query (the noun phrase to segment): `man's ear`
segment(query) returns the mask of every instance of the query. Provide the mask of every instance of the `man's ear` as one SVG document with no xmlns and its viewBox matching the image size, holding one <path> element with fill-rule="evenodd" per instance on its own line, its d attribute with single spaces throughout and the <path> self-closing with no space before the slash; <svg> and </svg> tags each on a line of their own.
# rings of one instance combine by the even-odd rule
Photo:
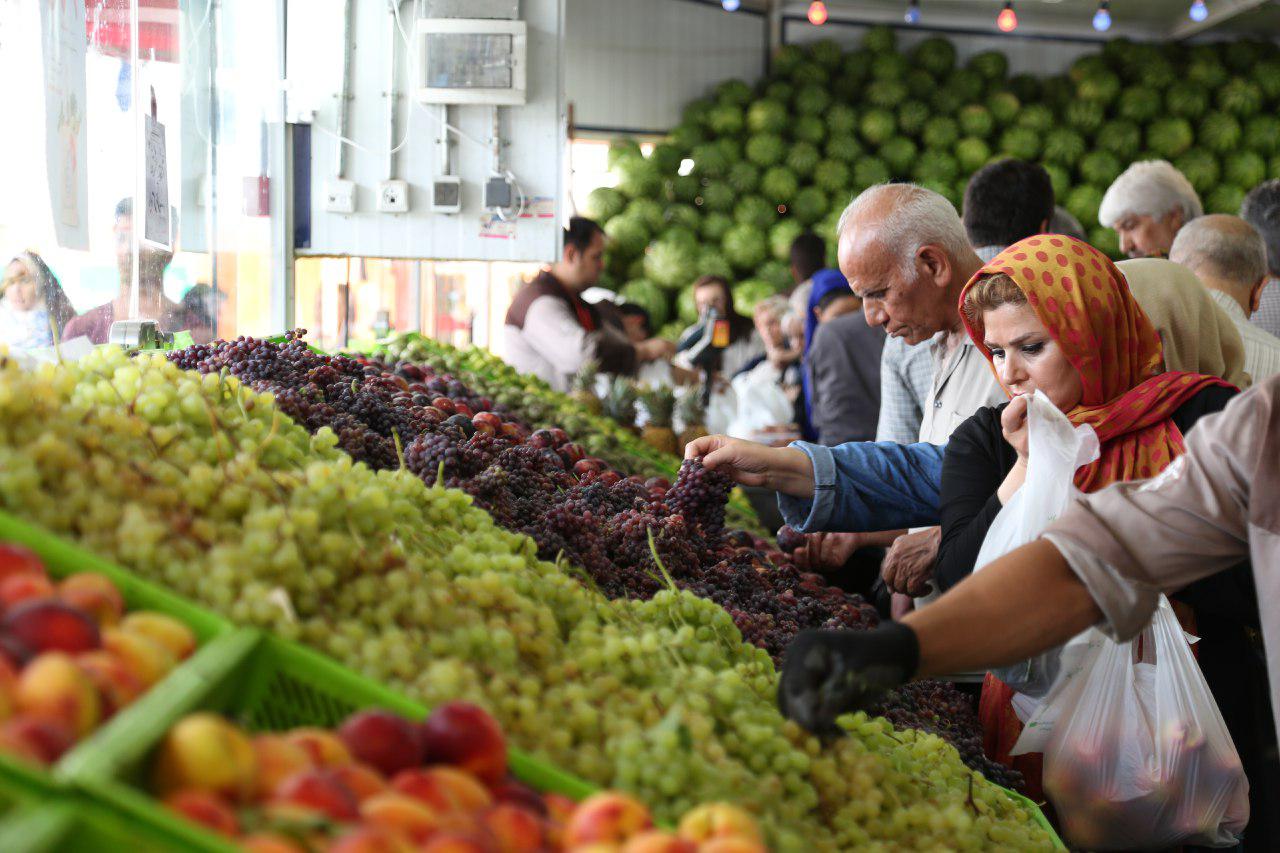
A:
<svg viewBox="0 0 1280 853">
<path fill-rule="evenodd" d="M 1257 312 L 1259 308 L 1262 294 L 1269 280 L 1269 276 L 1265 273 L 1253 288 L 1250 295 L 1249 310 L 1250 315 Z"/>
<path fill-rule="evenodd" d="M 919 248 L 916 254 L 916 262 L 922 266 L 935 285 L 944 288 L 951 284 L 951 259 L 940 247 L 932 245 L 926 245 Z"/>
</svg>

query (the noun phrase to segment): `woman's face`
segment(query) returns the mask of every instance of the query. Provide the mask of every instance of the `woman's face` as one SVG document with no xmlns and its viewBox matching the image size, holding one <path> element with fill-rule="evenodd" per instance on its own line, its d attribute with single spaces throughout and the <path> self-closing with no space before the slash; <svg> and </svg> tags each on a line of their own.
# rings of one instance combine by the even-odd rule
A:
<svg viewBox="0 0 1280 853">
<path fill-rule="evenodd" d="M 713 283 L 696 288 L 694 294 L 695 303 L 700 316 L 706 313 L 713 306 L 723 318 L 727 313 L 728 298 L 724 288 L 719 283 Z"/>
<path fill-rule="evenodd" d="M 781 318 L 775 311 L 759 306 L 755 311 L 753 317 L 756 329 L 761 338 L 770 346 L 781 346 L 783 342 L 783 336 Z"/>
<path fill-rule="evenodd" d="M 27 311 L 35 307 L 38 301 L 39 296 L 37 283 L 25 264 L 18 260 L 13 260 L 6 269 L 4 276 L 4 297 L 16 310 Z"/>
<path fill-rule="evenodd" d="M 1067 412 L 1081 402 L 1082 386 L 1079 374 L 1028 304 L 1016 305 L 1007 304 L 983 313 L 985 346 L 990 350 L 995 368 L 1002 383 L 1014 394 L 1027 394 L 1040 389 L 1060 411 Z"/>
</svg>

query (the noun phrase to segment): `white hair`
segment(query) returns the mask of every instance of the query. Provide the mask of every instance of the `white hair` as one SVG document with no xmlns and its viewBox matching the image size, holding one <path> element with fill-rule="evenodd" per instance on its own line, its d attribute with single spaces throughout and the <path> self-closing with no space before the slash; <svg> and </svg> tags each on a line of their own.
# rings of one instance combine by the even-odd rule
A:
<svg viewBox="0 0 1280 853">
<path fill-rule="evenodd" d="M 1175 210 L 1181 211 L 1184 223 L 1202 215 L 1203 209 L 1200 198 L 1186 177 L 1167 160 L 1150 160 L 1133 163 L 1113 182 L 1104 195 L 1099 211 L 1099 224 L 1110 229 L 1129 216 L 1148 216 L 1158 220 Z"/>
<path fill-rule="evenodd" d="M 937 245 L 955 260 L 973 254 L 962 221 L 954 206 L 943 195 L 915 184 L 876 184 L 864 190 L 843 210 L 837 226 L 837 238 L 841 237 L 866 210 L 883 206 L 886 210 L 875 222 L 876 241 L 897 255 L 902 270 L 909 271 L 920 248 L 926 245 Z"/>
<path fill-rule="evenodd" d="M 775 294 L 763 300 L 756 305 L 754 309 L 755 313 L 768 313 L 774 318 L 780 321 L 791 311 L 790 301 L 786 297 L 779 294 Z"/>
<path fill-rule="evenodd" d="M 1241 288 L 1252 288 L 1268 273 L 1266 247 L 1261 236 L 1253 226 L 1239 217 L 1219 214 L 1199 218 L 1180 229 L 1171 247 L 1169 259 L 1196 272 L 1202 271 Z"/>
</svg>

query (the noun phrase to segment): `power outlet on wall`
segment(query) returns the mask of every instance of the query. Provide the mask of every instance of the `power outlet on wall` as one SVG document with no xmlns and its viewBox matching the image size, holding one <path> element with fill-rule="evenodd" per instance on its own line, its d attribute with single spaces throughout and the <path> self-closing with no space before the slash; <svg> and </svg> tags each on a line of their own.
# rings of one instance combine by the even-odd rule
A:
<svg viewBox="0 0 1280 853">
<path fill-rule="evenodd" d="M 353 181 L 339 178 L 329 180 L 325 187 L 325 208 L 328 213 L 351 214 L 355 212 L 355 198 L 356 188 Z"/>
<path fill-rule="evenodd" d="M 378 183 L 377 208 L 379 212 L 388 213 L 404 213 L 408 212 L 409 207 L 407 182 L 402 180 L 388 180 Z"/>
</svg>

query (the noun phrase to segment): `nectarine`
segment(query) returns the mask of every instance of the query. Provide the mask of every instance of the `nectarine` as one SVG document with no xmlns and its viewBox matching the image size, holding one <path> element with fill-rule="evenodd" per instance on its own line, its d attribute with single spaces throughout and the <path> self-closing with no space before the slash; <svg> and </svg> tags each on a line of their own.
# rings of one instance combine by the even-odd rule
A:
<svg viewBox="0 0 1280 853">
<path fill-rule="evenodd" d="M 360 815 L 365 823 L 396 831 L 417 843 L 423 842 L 432 834 L 440 830 L 443 825 L 440 815 L 430 807 L 416 798 L 399 792 L 392 791 L 373 796 L 360 804 Z"/>
<path fill-rule="evenodd" d="M 577 807 L 569 819 L 564 831 L 564 844 L 570 847 L 593 842 L 622 842 L 652 826 L 652 818 L 647 808 L 635 798 L 619 792 L 607 791 L 591 795 Z"/>
<path fill-rule="evenodd" d="M 327 853 L 412 853 L 413 845 L 406 839 L 388 830 L 378 827 L 365 826 L 349 830 L 327 847 Z"/>
<path fill-rule="evenodd" d="M 762 844 L 763 836 L 757 822 L 749 813 L 737 806 L 727 803 L 707 803 L 694 808 L 685 814 L 680 821 L 678 831 L 680 836 L 696 842 L 702 842 L 717 838 L 740 838 Z"/>
<path fill-rule="evenodd" d="M 16 574 L 26 573 L 45 574 L 45 569 L 42 561 L 36 554 L 29 549 L 13 543 L 0 543 L 0 580 Z"/>
<path fill-rule="evenodd" d="M 319 767 L 328 767 L 351 763 L 354 759 L 342 740 L 331 732 L 317 727 L 301 727 L 285 733 L 286 739 L 306 750 L 311 757 L 314 764 Z"/>
<path fill-rule="evenodd" d="M 77 664 L 95 686 L 103 702 L 103 717 L 107 718 L 134 701 L 144 692 L 145 687 L 119 656 L 107 650 L 97 650 L 77 655 L 75 659 Z"/>
<path fill-rule="evenodd" d="M 101 627 L 116 625 L 124 611 L 124 600 L 119 590 L 111 580 L 103 575 L 91 572 L 84 572 L 69 576 L 58 585 L 56 594 L 58 598 L 95 618 Z"/>
<path fill-rule="evenodd" d="M 369 709 L 352 714 L 338 729 L 338 735 L 355 758 L 390 776 L 404 769 L 421 765 L 424 757 L 420 737 L 413 724 L 402 716 L 379 709 Z"/>
<path fill-rule="evenodd" d="M 699 853 L 699 846 L 693 842 L 668 832 L 660 830 L 647 830 L 629 839 L 622 847 L 622 853 Z"/>
<path fill-rule="evenodd" d="M 452 767 L 442 765 L 423 769 L 410 769 L 402 771 L 391 780 L 393 788 L 423 801 L 441 813 L 475 813 L 487 808 L 492 804 L 492 798 L 487 789 L 471 775 Z"/>
<path fill-rule="evenodd" d="M 19 573 L 6 578 L 0 582 L 0 609 L 7 609 L 21 602 L 34 599 L 46 599 L 54 596 L 54 587 L 52 583 L 46 576 L 32 573 Z"/>
<path fill-rule="evenodd" d="M 482 823 L 496 842 L 499 853 L 537 853 L 544 848 L 545 841 L 544 822 L 540 816 L 522 807 L 506 803 L 500 803 L 485 813 Z"/>
<path fill-rule="evenodd" d="M 330 768 L 314 768 L 301 771 L 283 781 L 272 795 L 273 802 L 294 804 L 313 810 L 341 822 L 350 822 L 359 819 L 359 805 L 355 795 Z"/>
<path fill-rule="evenodd" d="M 193 788 L 215 792 L 235 802 L 245 802 L 252 796 L 256 783 L 257 761 L 252 742 L 241 730 L 217 714 L 206 712 L 197 712 L 182 719 L 167 733 L 159 748 L 153 772 L 155 787 L 161 794 L 187 788 Z"/>
<path fill-rule="evenodd" d="M 232 837 L 239 835 L 240 827 L 236 814 L 229 804 L 213 793 L 205 790 L 187 789 L 173 792 L 164 798 L 164 803 L 168 808 L 181 814 L 188 819 L 200 824 L 220 834 Z"/>
<path fill-rule="evenodd" d="M 256 772 L 254 782 L 254 800 L 268 799 L 285 779 L 301 771 L 315 766 L 310 754 L 300 746 L 277 734 L 269 733 L 255 736 L 252 741 L 256 762 Z"/>
<path fill-rule="evenodd" d="M 121 627 L 107 627 L 102 633 L 103 647 L 119 656 L 144 686 L 148 688 L 158 682 L 176 666 L 177 660 L 168 648 L 151 638 L 142 634 L 124 631 Z"/>
<path fill-rule="evenodd" d="M 504 735 L 498 723 L 487 711 L 471 703 L 455 701 L 444 703 L 433 710 L 421 727 L 427 763 L 454 765 L 471 773 L 488 785 L 497 785 L 507 774 L 507 748 Z"/>
<path fill-rule="evenodd" d="M 390 790 L 388 783 L 385 778 L 368 765 L 357 762 L 351 764 L 341 765 L 331 768 L 333 772 L 355 795 L 358 802 L 362 802 L 370 797 Z"/>
<path fill-rule="evenodd" d="M 47 765 L 56 761 L 75 743 L 73 734 L 68 726 L 55 720 L 19 715 L 5 722 L 0 728 L 0 750 Z"/>
<path fill-rule="evenodd" d="M 58 721 L 66 725 L 76 737 L 82 737 L 98 725 L 101 719 L 101 701 L 95 686 L 70 656 L 61 652 L 48 652 L 39 656 L 24 668 L 18 679 L 16 694 L 16 705 L 23 713 Z"/>
<path fill-rule="evenodd" d="M 121 630 L 146 636 L 168 649 L 175 658 L 180 661 L 190 656 L 196 648 L 197 642 L 195 635 L 184 623 L 164 614 L 151 611 L 137 611 L 125 615 L 120 623 Z"/>
<path fill-rule="evenodd" d="M 36 599 L 19 603 L 7 611 L 0 626 L 0 631 L 14 638 L 34 653 L 49 651 L 61 651 L 73 654 L 98 648 L 102 645 L 100 632 L 95 621 L 83 612 L 55 599 Z"/>
</svg>

